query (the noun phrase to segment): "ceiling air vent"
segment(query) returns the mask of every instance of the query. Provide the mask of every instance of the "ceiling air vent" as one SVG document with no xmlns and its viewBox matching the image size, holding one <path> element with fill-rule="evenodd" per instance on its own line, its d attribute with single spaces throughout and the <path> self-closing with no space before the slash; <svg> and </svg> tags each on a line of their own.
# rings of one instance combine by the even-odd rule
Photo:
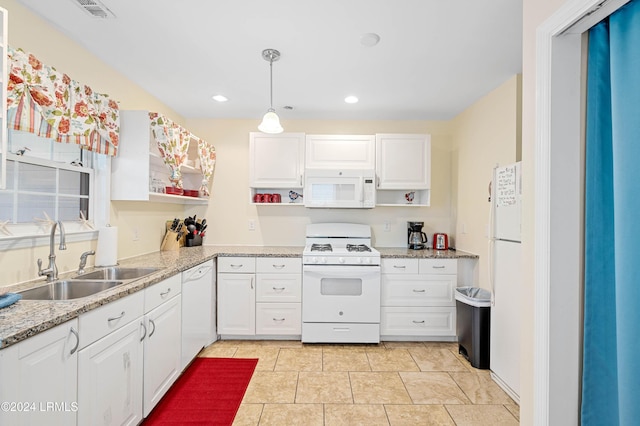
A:
<svg viewBox="0 0 640 426">
<path fill-rule="evenodd" d="M 94 18 L 105 19 L 115 18 L 115 15 L 103 4 L 97 0 L 72 0 L 72 2 L 76 4 L 88 14 Z"/>
</svg>

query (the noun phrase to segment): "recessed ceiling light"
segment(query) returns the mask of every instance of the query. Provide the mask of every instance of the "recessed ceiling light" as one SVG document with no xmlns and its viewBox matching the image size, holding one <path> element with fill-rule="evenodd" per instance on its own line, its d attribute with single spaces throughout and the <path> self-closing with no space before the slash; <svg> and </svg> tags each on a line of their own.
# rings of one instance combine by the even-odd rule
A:
<svg viewBox="0 0 640 426">
<path fill-rule="evenodd" d="M 212 97 L 215 101 L 220 102 L 224 102 L 229 101 L 227 100 L 229 99 L 222 95 L 215 95 Z"/>
<path fill-rule="evenodd" d="M 380 36 L 378 34 L 374 33 L 367 33 L 362 35 L 360 41 L 362 45 L 368 47 L 372 47 L 378 44 L 380 40 Z"/>
<path fill-rule="evenodd" d="M 358 102 L 358 98 L 355 96 L 352 95 L 348 96 L 343 100 L 347 103 L 353 104 Z"/>
</svg>

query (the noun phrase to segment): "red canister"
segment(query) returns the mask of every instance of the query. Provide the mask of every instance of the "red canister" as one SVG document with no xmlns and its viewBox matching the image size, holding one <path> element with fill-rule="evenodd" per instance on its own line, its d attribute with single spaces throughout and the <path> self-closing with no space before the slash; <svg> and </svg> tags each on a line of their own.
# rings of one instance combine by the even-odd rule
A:
<svg viewBox="0 0 640 426">
<path fill-rule="evenodd" d="M 273 203 L 280 203 L 281 201 L 281 195 L 279 194 L 271 194 L 270 198 L 270 202 Z"/>
</svg>

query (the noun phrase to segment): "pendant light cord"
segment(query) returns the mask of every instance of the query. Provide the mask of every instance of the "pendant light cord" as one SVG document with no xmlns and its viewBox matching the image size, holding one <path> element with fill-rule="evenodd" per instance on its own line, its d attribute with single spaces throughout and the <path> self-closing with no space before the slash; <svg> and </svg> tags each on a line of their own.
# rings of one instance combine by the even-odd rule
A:
<svg viewBox="0 0 640 426">
<path fill-rule="evenodd" d="M 270 109 L 273 110 L 273 79 L 272 72 L 273 58 L 273 54 L 271 54 L 270 57 L 270 103 Z"/>
</svg>

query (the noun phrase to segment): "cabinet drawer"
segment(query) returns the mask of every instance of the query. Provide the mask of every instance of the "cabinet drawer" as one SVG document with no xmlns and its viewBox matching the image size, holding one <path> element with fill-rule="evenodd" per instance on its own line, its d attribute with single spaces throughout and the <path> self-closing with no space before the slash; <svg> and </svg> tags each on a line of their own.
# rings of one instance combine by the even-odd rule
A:
<svg viewBox="0 0 640 426">
<path fill-rule="evenodd" d="M 417 274 L 419 270 L 419 259 L 401 258 L 383 258 L 381 265 L 381 274 Z"/>
<path fill-rule="evenodd" d="M 381 306 L 455 306 L 455 297 L 454 293 L 456 285 L 456 275 L 428 275 L 423 275 L 389 276 L 382 275 Z"/>
<path fill-rule="evenodd" d="M 308 323 L 304 322 L 302 326 L 305 331 L 302 336 L 303 343 L 364 343 L 380 343 L 380 325 L 376 323 Z"/>
<path fill-rule="evenodd" d="M 300 274 L 257 274 L 256 298 L 256 302 L 301 302 L 301 284 L 302 278 Z"/>
<path fill-rule="evenodd" d="M 256 303 L 256 335 L 301 335 L 301 303 Z"/>
<path fill-rule="evenodd" d="M 420 259 L 419 270 L 420 274 L 457 274 L 457 259 Z"/>
<path fill-rule="evenodd" d="M 302 270 L 302 260 L 299 258 L 260 257 L 256 259 L 256 272 L 261 273 L 294 273 L 301 274 Z"/>
<path fill-rule="evenodd" d="M 144 300 L 145 314 L 175 296 L 181 293 L 181 275 L 178 274 L 153 285 L 145 289 L 144 293 L 145 301 Z"/>
<path fill-rule="evenodd" d="M 114 331 L 139 318 L 143 315 L 144 299 L 144 292 L 140 291 L 115 301 L 107 304 L 83 314 L 79 318 L 79 329 L 80 343 L 79 350 Z"/>
<path fill-rule="evenodd" d="M 386 336 L 456 336 L 456 307 L 381 307 L 381 335 Z"/>
<path fill-rule="evenodd" d="M 218 272 L 254 273 L 255 271 L 256 260 L 255 257 L 218 257 L 217 261 L 218 263 Z"/>
</svg>

